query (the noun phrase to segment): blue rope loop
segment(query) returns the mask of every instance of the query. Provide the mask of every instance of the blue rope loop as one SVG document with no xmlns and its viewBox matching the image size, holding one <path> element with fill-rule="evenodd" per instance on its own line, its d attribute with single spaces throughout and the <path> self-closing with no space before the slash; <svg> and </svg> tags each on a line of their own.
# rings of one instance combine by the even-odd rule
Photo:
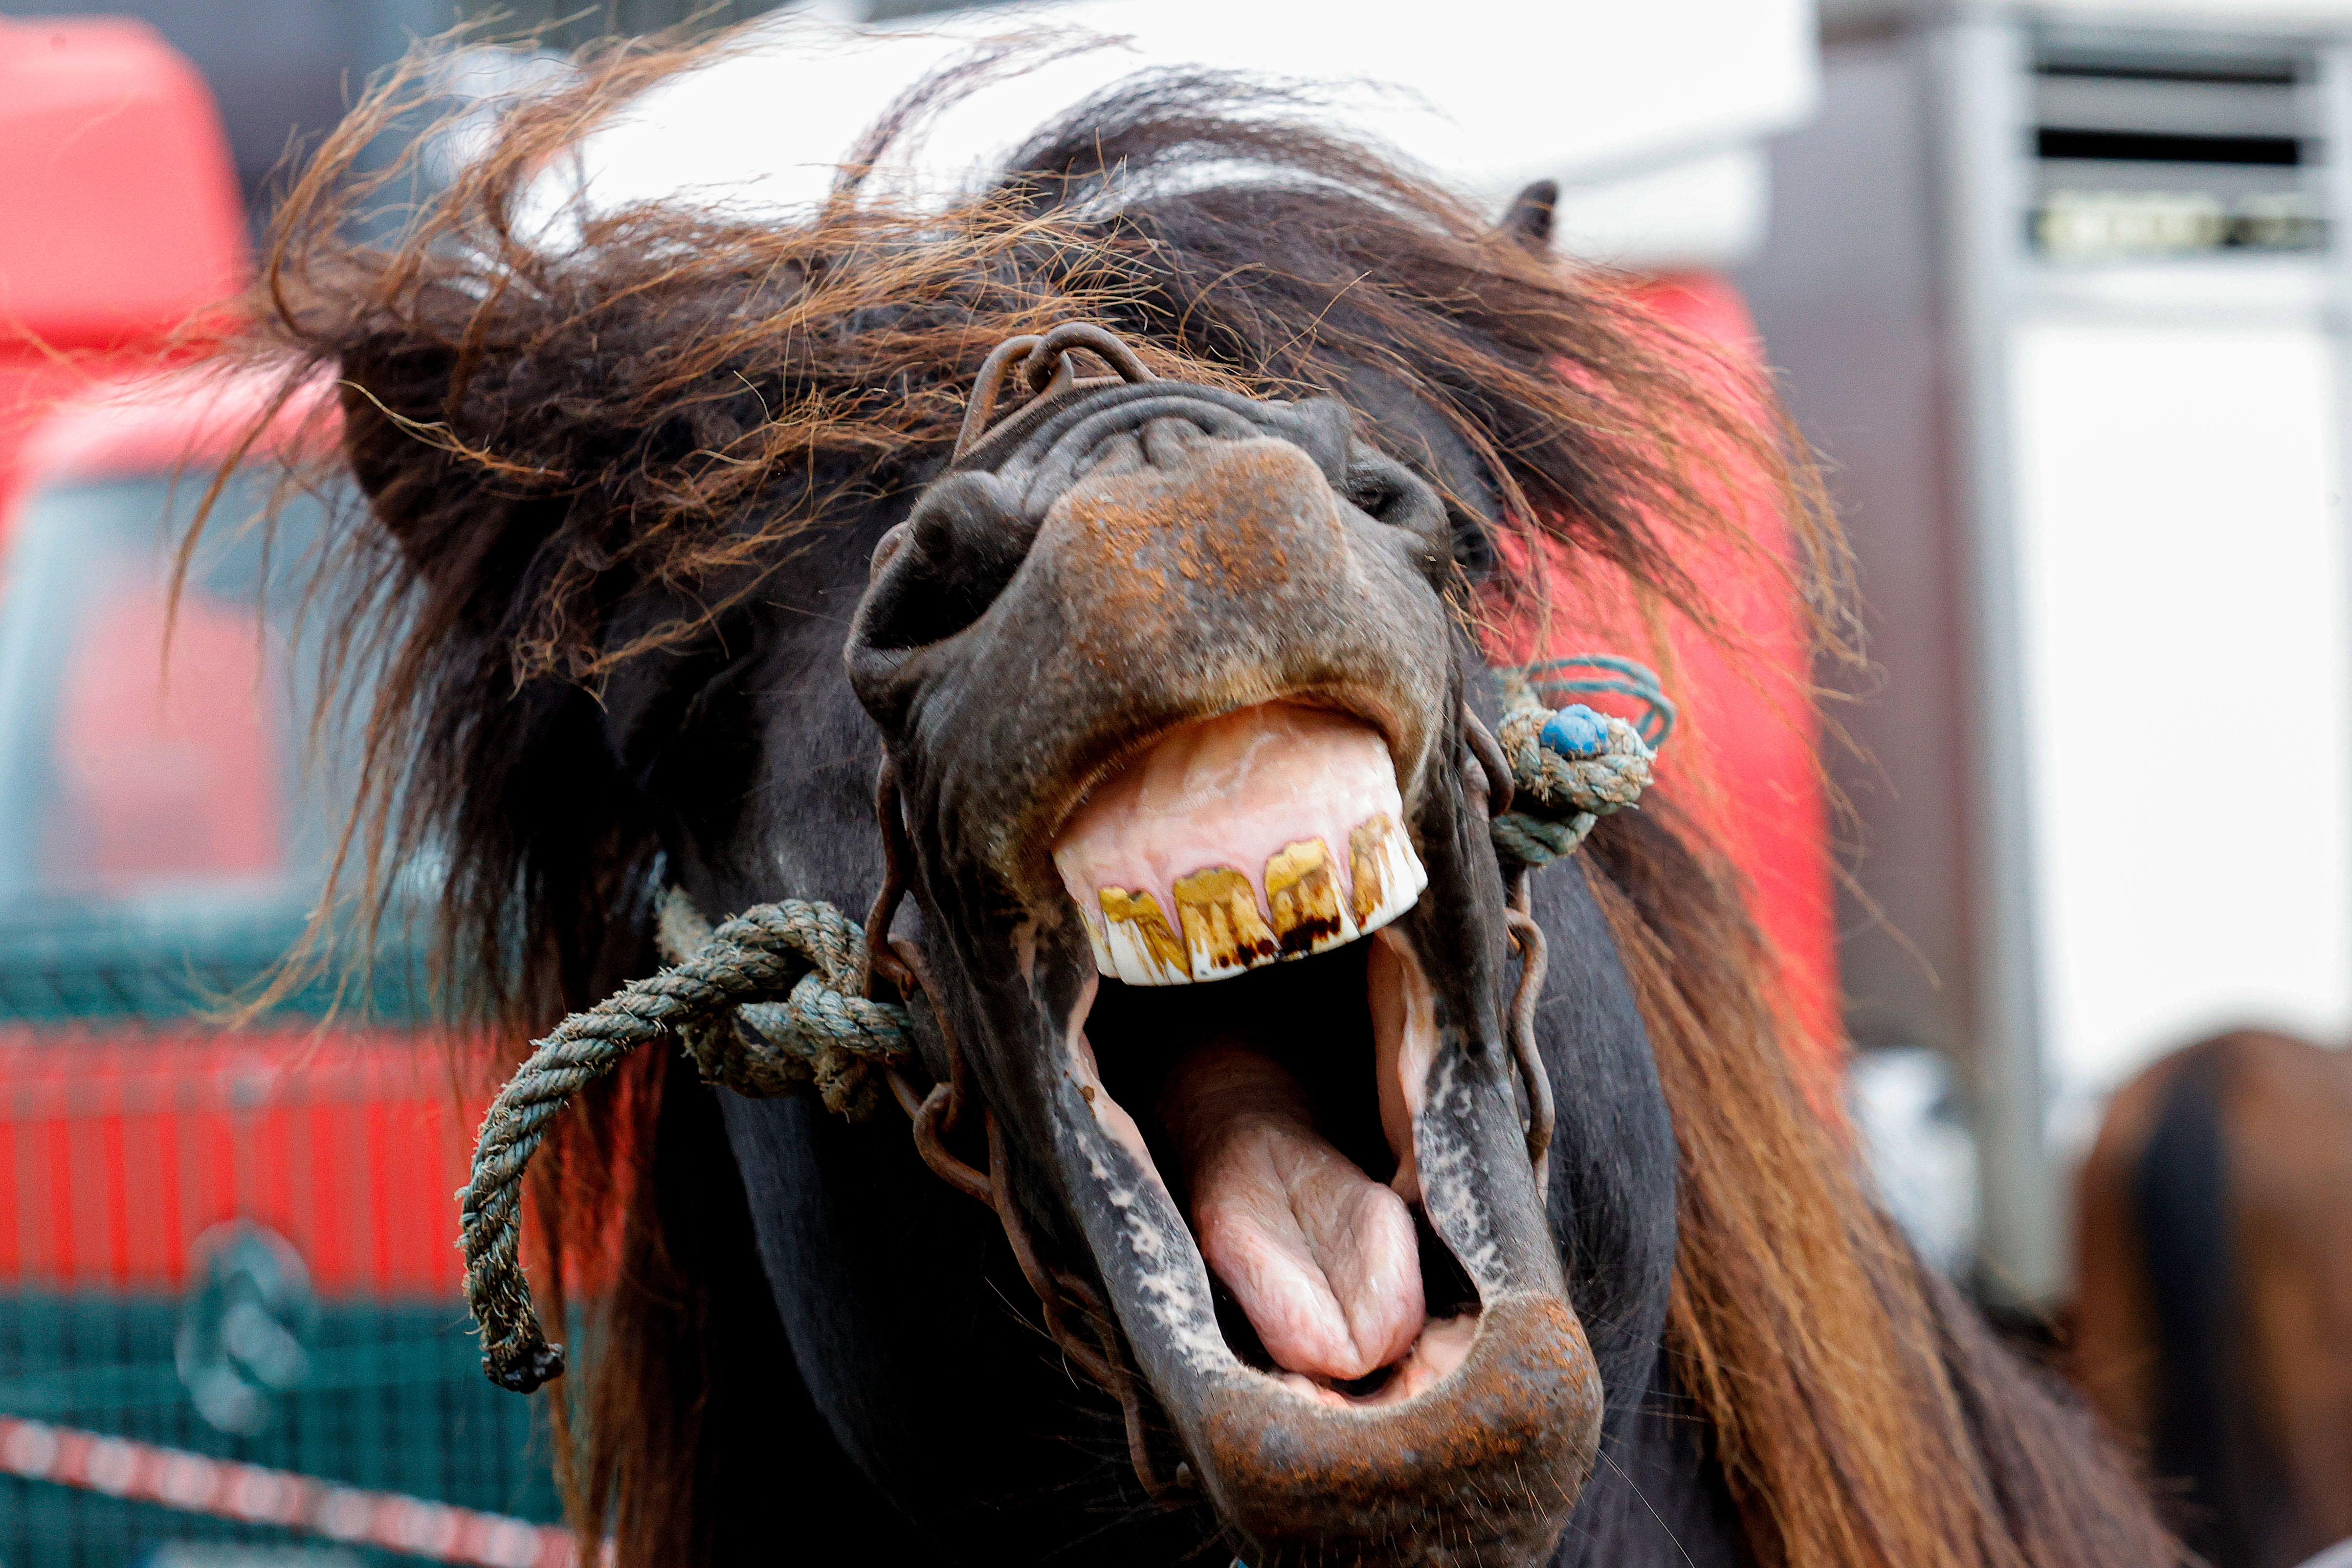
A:
<svg viewBox="0 0 2352 1568">
<path fill-rule="evenodd" d="M 1585 654 L 1496 671 L 1506 708 L 1495 737 L 1512 770 L 1516 805 L 1490 824 L 1491 836 L 1507 873 L 1541 867 L 1574 851 L 1602 816 L 1634 807 L 1650 783 L 1656 749 L 1672 731 L 1677 715 L 1651 671 L 1637 663 L 1611 655 Z M 1569 694 L 1602 692 L 1631 695 L 1645 705 L 1638 724 L 1575 701 L 1555 708 L 1548 705 Z M 1601 670 L 1604 675 L 1569 675 L 1570 669 Z"/>
<path fill-rule="evenodd" d="M 1640 663 L 1613 654 L 1582 653 L 1533 663 L 1514 672 L 1547 704 L 1580 695 L 1611 694 L 1631 696 L 1643 705 L 1644 712 L 1635 725 L 1643 741 L 1655 752 L 1672 734 L 1678 716 L 1676 706 L 1667 697 L 1654 672 Z M 1581 670 L 1604 672 L 1598 675 L 1578 675 L 1568 673 Z"/>
</svg>

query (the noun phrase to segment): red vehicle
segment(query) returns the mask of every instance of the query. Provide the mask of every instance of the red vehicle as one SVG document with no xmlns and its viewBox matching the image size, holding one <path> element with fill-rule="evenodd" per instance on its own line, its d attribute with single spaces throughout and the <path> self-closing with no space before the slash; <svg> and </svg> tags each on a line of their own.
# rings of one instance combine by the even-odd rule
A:
<svg viewBox="0 0 2352 1568">
<path fill-rule="evenodd" d="M 209 90 L 192 68 L 144 24 L 121 19 L 67 18 L 18 21 L 0 16 L 0 208 L 9 218 L 0 228 L 0 504 L 15 486 L 16 450 L 30 423 L 56 398 L 153 360 L 182 329 L 237 289 L 248 270 L 244 217 L 226 140 Z"/>
<path fill-rule="evenodd" d="M 207 1021 L 207 1011 L 262 977 L 304 927 L 340 823 L 335 748 L 311 757 L 305 721 L 320 621 L 303 618 L 300 581 L 335 497 L 299 497 L 279 511 L 277 545 L 229 527 L 195 559 L 173 616 L 169 591 L 172 546 L 259 394 L 256 384 L 167 368 L 201 349 L 205 318 L 244 280 L 244 225 L 217 118 L 201 78 L 147 28 L 126 21 L 0 22 L 0 1560 L 14 1568 L 94 1568 L 321 1536 L 373 1563 L 421 1560 L 530 1565 L 566 1562 L 547 1470 L 531 1454 L 531 1409 L 483 1382 L 459 1301 L 455 1202 L 471 1134 L 442 1043 L 415 1029 L 396 983 L 332 1010 L 324 983 L 243 1030 Z M 226 487 L 226 519 L 259 512 L 276 483 L 269 452 Z"/>
</svg>

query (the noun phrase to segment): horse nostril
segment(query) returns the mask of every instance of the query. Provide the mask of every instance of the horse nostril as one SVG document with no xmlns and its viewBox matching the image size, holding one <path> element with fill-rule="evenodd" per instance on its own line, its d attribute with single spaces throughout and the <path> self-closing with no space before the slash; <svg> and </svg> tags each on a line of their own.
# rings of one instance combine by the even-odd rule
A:
<svg viewBox="0 0 2352 1568">
<path fill-rule="evenodd" d="M 1034 538 L 1034 526 L 1024 524 L 1001 500 L 999 482 L 991 475 L 952 475 L 934 484 L 906 521 L 889 531 L 875 549 L 866 603 L 861 618 L 862 639 L 875 650 L 898 651 L 940 642 L 967 628 L 985 613 L 1020 567 Z"/>
</svg>

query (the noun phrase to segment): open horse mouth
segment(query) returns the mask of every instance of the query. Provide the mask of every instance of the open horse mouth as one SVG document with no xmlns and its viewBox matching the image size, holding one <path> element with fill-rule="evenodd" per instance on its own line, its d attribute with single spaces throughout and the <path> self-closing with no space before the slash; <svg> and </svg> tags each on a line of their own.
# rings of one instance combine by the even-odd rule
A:
<svg viewBox="0 0 2352 1568">
<path fill-rule="evenodd" d="M 852 682 L 888 743 L 940 1013 L 1003 1133 L 999 1191 L 1072 1270 L 1098 1281 L 1125 1354 L 1250 1563 L 1532 1564 L 1552 1550 L 1593 1459 L 1602 1393 L 1545 1214 L 1504 1017 L 1510 945 L 1486 811 L 1493 784 L 1467 746 L 1464 641 L 1448 602 L 1452 519 L 1426 481 L 1357 441 L 1346 408 L 1328 400 L 1280 404 L 1149 378 L 1125 355 L 1125 382 L 1061 381 L 971 448 L 882 544 L 846 651 Z"/>
<path fill-rule="evenodd" d="M 1409 797 L 1388 744 L 1370 723 L 1307 702 L 1276 699 L 1171 727 L 1088 792 L 1053 843 L 1068 936 L 1031 949 L 1034 984 L 1059 1025 L 1041 1062 L 1057 1176 L 1134 1355 L 1211 1496 L 1259 1565 L 1338 1560 L 1366 1563 L 1536 1563 L 1550 1550 L 1591 1462 L 1601 1391 L 1564 1286 L 1487 996 L 1493 973 L 1468 956 L 1485 925 L 1479 888 L 1430 818 L 1462 793 L 1450 778 Z"/>
<path fill-rule="evenodd" d="M 1220 1324 L 1235 1354 L 1305 1397 L 1340 1406 L 1391 1403 L 1416 1396 L 1461 1364 L 1475 1329 L 1477 1294 L 1424 1221 L 1411 1133 L 1433 1051 L 1429 987 L 1408 940 L 1381 931 L 1418 900 L 1429 879 L 1400 825 L 1402 804 L 1387 747 L 1372 727 L 1329 712 L 1271 703 L 1179 728 L 1091 795 L 1055 846 L 1055 861 L 1086 923 L 1103 980 L 1073 1041 L 1074 1065 L 1097 1118 L 1178 1195 L 1217 1288 Z M 1175 993 L 1164 988 L 1231 978 L 1237 986 Z"/>
</svg>

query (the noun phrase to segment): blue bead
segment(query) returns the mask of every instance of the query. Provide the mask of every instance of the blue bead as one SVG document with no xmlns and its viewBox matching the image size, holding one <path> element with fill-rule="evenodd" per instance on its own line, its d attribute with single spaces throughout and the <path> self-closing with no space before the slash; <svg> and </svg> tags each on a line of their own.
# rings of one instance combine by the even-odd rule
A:
<svg viewBox="0 0 2352 1568">
<path fill-rule="evenodd" d="M 1604 718 L 1586 705 L 1575 704 L 1554 713 L 1540 728 L 1539 740 L 1546 748 L 1563 756 L 1580 758 L 1597 756 L 1606 749 L 1609 737 Z"/>
</svg>

